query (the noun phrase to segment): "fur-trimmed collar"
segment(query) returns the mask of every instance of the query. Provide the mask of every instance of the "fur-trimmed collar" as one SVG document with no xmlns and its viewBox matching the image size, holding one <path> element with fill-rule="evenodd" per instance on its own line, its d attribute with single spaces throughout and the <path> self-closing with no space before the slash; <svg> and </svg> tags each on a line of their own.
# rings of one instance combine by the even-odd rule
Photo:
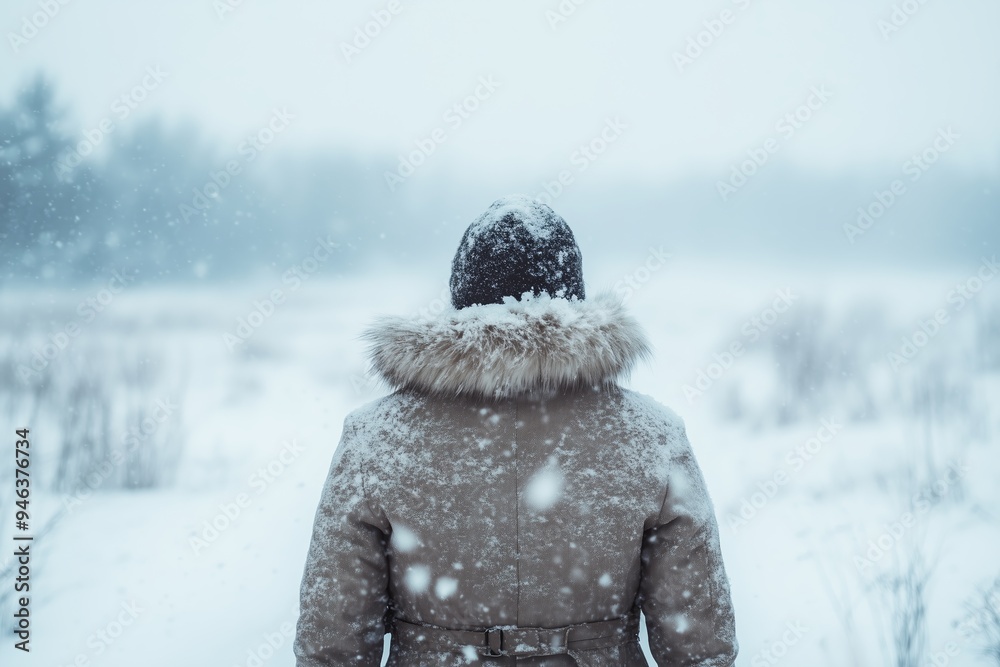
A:
<svg viewBox="0 0 1000 667">
<path fill-rule="evenodd" d="M 476 305 L 457 310 L 449 307 L 433 318 L 382 317 L 361 335 L 370 343 L 368 354 L 373 373 L 394 387 L 407 387 L 436 394 L 469 395 L 490 398 L 506 398 L 516 395 L 609 384 L 628 374 L 637 360 L 651 358 L 651 347 L 640 325 L 626 313 L 620 298 L 607 292 L 585 300 L 554 299 L 544 294 L 532 299 L 528 293 L 521 302 L 508 296 L 503 304 Z"/>
</svg>

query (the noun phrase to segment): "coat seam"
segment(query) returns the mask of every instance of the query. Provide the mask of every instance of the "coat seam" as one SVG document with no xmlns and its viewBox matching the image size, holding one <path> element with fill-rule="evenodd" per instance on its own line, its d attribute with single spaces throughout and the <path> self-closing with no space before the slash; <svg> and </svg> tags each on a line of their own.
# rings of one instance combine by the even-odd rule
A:
<svg viewBox="0 0 1000 667">
<path fill-rule="evenodd" d="M 664 481 L 663 497 L 657 515 L 655 528 L 665 525 L 663 521 L 663 513 L 667 497 L 669 496 L 670 484 L 670 469 L 674 461 L 674 457 L 669 454 L 667 464 L 668 468 L 666 472 L 666 478 Z"/>
<path fill-rule="evenodd" d="M 361 470 L 361 479 L 362 495 L 370 516 L 373 521 L 377 521 L 377 515 L 374 511 L 371 505 L 365 482 L 365 478 L 367 474 L 365 453 L 363 451 L 359 453 L 359 466 Z M 356 427 L 352 431 L 352 435 L 356 435 Z M 378 527 L 377 524 L 372 523 L 373 526 Z"/>
<path fill-rule="evenodd" d="M 520 594 L 521 584 L 519 569 L 520 558 L 519 543 L 519 534 L 520 530 L 519 517 L 519 500 L 517 475 L 518 461 L 517 435 L 518 411 L 517 399 L 512 401 L 514 409 L 513 431 L 515 498 L 515 555 L 516 591 L 515 625 L 519 625 Z"/>
</svg>

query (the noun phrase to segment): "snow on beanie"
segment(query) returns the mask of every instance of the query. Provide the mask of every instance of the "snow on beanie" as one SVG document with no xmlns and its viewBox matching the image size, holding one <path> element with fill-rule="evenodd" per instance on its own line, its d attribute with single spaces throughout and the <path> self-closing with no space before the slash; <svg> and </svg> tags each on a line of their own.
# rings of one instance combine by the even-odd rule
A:
<svg viewBox="0 0 1000 667">
<path fill-rule="evenodd" d="M 452 305 L 458 310 L 472 305 L 499 304 L 508 296 L 519 300 L 526 291 L 536 296 L 543 292 L 554 298 L 585 299 L 582 271 L 582 257 L 572 232 L 567 223 L 548 206 L 524 195 L 512 195 L 497 200 L 465 230 L 453 262 L 450 283 Z"/>
</svg>

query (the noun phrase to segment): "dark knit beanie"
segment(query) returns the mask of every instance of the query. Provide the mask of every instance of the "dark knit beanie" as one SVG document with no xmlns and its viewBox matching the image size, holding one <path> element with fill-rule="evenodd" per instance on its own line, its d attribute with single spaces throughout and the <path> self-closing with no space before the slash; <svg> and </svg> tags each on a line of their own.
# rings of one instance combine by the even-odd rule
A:
<svg viewBox="0 0 1000 667">
<path fill-rule="evenodd" d="M 459 310 L 472 305 L 499 304 L 508 296 L 520 300 L 525 291 L 537 296 L 543 292 L 554 298 L 585 299 L 582 271 L 582 257 L 572 232 L 567 223 L 548 206 L 524 195 L 513 195 L 497 200 L 465 230 L 453 262 L 450 283 L 452 305 Z"/>
</svg>

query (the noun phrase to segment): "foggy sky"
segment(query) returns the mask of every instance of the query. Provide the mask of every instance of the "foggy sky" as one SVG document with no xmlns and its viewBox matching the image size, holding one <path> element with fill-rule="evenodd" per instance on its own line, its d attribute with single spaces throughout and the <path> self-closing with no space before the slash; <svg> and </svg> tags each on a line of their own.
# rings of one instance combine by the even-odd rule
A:
<svg viewBox="0 0 1000 667">
<path fill-rule="evenodd" d="M 221 145 L 236 147 L 247 134 L 263 128 L 277 107 L 296 117 L 280 141 L 286 148 L 328 146 L 387 156 L 378 167 L 393 170 L 394 158 L 440 130 L 426 173 L 451 170 L 532 174 L 539 181 L 573 167 L 574 154 L 616 119 L 626 128 L 600 159 L 600 175 L 650 182 L 695 171 L 724 171 L 770 138 L 779 137 L 781 161 L 830 171 L 871 164 L 898 165 L 930 144 L 940 128 L 950 126 L 963 137 L 947 157 L 950 167 L 995 173 L 1000 142 L 1000 46 L 995 38 L 1000 6 L 986 0 L 896 3 L 899 9 L 917 10 L 890 33 L 894 3 L 857 0 L 829 3 L 782 0 L 730 0 L 693 4 L 588 0 L 559 16 L 558 0 L 481 3 L 399 2 L 393 15 L 389 2 L 342 3 L 230 0 L 229 12 L 212 0 L 133 3 L 122 0 L 8 1 L 0 14 L 4 43 L 0 60 L 0 94 L 5 99 L 39 68 L 55 76 L 61 101 L 72 105 L 74 126 L 80 133 L 111 114 L 116 100 L 142 82 L 148 67 L 158 67 L 168 75 L 136 108 L 126 123 L 151 113 L 200 121 Z M 823 86 L 830 96 L 786 141 L 776 124 L 808 101 L 814 88 Z M 346 55 L 344 48 L 379 10 L 392 18 L 365 47 Z M 483 77 L 497 84 L 473 112 L 462 114 L 453 108 L 475 92 Z M 33 37 L 14 43 L 45 4 L 58 8 Z M 698 35 L 707 47 L 680 68 L 678 57 Z"/>
</svg>

